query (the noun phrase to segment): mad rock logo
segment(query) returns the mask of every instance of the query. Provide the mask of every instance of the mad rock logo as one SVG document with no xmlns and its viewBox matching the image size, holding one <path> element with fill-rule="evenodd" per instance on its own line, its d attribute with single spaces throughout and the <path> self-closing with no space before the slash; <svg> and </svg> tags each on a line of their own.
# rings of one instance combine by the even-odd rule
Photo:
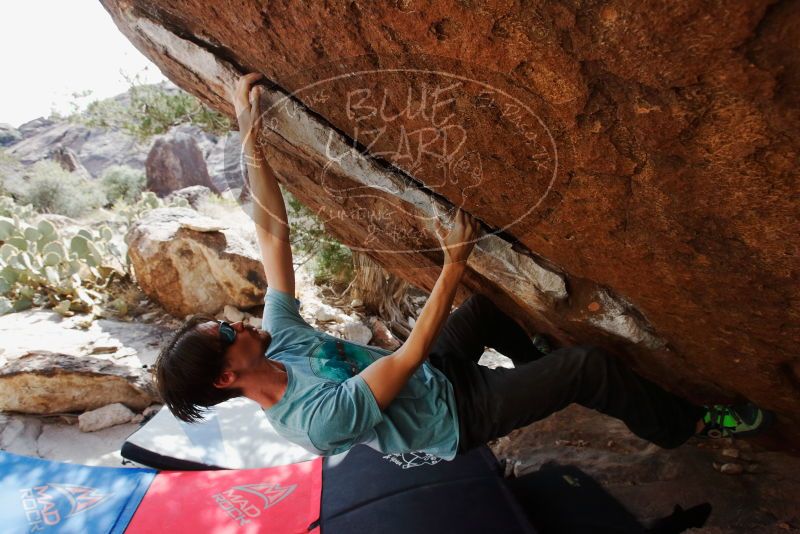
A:
<svg viewBox="0 0 800 534">
<path fill-rule="evenodd" d="M 297 485 L 283 486 L 279 484 L 263 483 L 236 486 L 212 496 L 219 507 L 227 513 L 229 517 L 237 522 L 241 527 L 260 517 L 262 512 L 286 498 L 293 492 Z"/>
<path fill-rule="evenodd" d="M 28 489 L 20 490 L 22 505 L 30 526 L 30 532 L 41 531 L 61 524 L 71 517 L 94 508 L 108 498 L 111 494 L 101 493 L 94 488 L 74 485 L 50 483 Z"/>
</svg>

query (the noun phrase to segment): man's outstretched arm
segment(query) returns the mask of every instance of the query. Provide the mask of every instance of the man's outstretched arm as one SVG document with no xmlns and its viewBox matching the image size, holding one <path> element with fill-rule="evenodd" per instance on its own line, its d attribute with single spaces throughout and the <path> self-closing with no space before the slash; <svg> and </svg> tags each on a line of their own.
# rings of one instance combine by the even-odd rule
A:
<svg viewBox="0 0 800 534">
<path fill-rule="evenodd" d="M 295 295 L 295 279 L 289 237 L 288 219 L 284 200 L 274 173 L 266 161 L 263 152 L 257 141 L 257 134 L 261 126 L 259 102 L 263 91 L 263 86 L 253 85 L 263 76 L 256 72 L 240 77 L 231 95 L 236 111 L 247 169 L 247 174 L 253 201 L 253 219 L 255 223 L 257 237 L 268 286 Z"/>
<path fill-rule="evenodd" d="M 364 369 L 360 374 L 370 388 L 381 410 L 385 409 L 402 389 L 413 374 L 426 358 L 433 343 L 450 312 L 455 294 L 465 269 L 467 259 L 474 245 L 478 227 L 477 222 L 469 215 L 459 209 L 456 215 L 454 227 L 445 240 L 437 233 L 445 253 L 445 260 L 439 277 L 410 335 L 403 345 L 391 354 L 377 360 Z"/>
</svg>

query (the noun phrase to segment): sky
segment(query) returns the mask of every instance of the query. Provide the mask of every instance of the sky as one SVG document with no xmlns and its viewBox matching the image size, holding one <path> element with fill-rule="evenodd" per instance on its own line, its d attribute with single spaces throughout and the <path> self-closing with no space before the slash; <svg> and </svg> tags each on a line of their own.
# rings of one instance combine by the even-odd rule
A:
<svg viewBox="0 0 800 534">
<path fill-rule="evenodd" d="M 158 69 L 126 39 L 97 0 L 25 0 L 18 2 L 3 3 L 0 21 L 0 44 L 3 78 L 0 84 L 0 123 L 8 123 L 16 127 L 23 123 L 41 116 L 49 116 L 53 110 L 63 113 L 71 113 L 73 101 L 83 106 L 94 100 L 113 96 L 128 90 L 129 84 L 123 75 L 136 76 L 144 83 L 155 83 L 165 79 Z M 90 96 L 77 99 L 72 94 L 92 91 Z"/>
</svg>

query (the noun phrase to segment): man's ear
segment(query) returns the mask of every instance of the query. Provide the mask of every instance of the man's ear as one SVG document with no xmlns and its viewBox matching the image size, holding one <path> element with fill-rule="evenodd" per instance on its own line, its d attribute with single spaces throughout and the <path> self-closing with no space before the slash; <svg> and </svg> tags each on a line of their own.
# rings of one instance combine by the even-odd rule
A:
<svg viewBox="0 0 800 534">
<path fill-rule="evenodd" d="M 225 369 L 227 370 L 223 370 L 214 382 L 214 386 L 218 388 L 227 388 L 231 386 L 236 381 L 237 377 L 235 372 L 229 369 Z"/>
</svg>

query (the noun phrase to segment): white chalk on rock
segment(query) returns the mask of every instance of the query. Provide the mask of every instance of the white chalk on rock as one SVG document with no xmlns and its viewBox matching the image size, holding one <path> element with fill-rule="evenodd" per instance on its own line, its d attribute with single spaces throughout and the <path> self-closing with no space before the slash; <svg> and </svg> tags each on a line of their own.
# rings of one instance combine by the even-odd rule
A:
<svg viewBox="0 0 800 534">
<path fill-rule="evenodd" d="M 81 432 L 91 432 L 104 429 L 131 421 L 135 414 L 131 410 L 121 403 L 114 403 L 81 414 L 78 418 L 78 425 Z"/>
</svg>

